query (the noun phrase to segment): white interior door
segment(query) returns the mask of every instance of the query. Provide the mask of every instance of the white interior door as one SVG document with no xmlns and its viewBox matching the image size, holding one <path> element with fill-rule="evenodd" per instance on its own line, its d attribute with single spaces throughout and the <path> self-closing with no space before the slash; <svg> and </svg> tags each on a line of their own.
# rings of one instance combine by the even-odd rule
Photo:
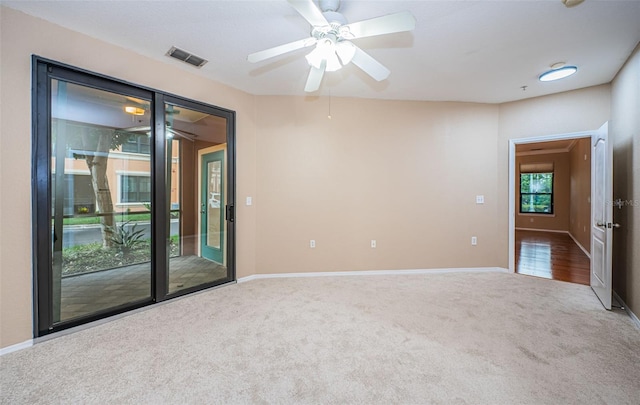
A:
<svg viewBox="0 0 640 405">
<path fill-rule="evenodd" d="M 614 226 L 613 221 L 613 164 L 612 160 L 613 156 L 612 146 L 608 139 L 608 123 L 605 123 L 592 138 L 592 174 L 591 201 L 592 205 L 591 244 L 591 266 L 590 285 L 606 309 L 611 310 L 612 282 L 612 235 Z"/>
</svg>

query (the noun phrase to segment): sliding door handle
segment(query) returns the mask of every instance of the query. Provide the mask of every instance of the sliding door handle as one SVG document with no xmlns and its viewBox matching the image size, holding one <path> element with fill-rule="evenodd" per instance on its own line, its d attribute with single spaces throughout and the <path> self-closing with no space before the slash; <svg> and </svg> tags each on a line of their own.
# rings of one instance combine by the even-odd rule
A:
<svg viewBox="0 0 640 405">
<path fill-rule="evenodd" d="M 235 210 L 233 205 L 227 205 L 226 208 L 226 212 L 225 219 L 229 221 L 230 222 L 234 222 L 235 218 Z"/>
</svg>

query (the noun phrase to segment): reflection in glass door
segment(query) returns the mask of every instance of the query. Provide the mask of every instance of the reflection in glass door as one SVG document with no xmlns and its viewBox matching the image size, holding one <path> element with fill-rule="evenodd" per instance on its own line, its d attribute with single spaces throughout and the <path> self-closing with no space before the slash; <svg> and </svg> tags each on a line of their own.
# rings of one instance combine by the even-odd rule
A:
<svg viewBox="0 0 640 405">
<path fill-rule="evenodd" d="M 168 266 L 168 293 L 170 294 L 204 285 L 218 283 L 231 279 L 226 257 L 227 224 L 224 216 L 226 203 L 226 177 L 225 160 L 227 133 L 227 119 L 201 111 L 167 103 L 165 107 L 165 116 L 167 139 L 167 160 L 166 164 L 168 187 L 171 191 L 168 214 L 171 222 L 169 244 L 172 248 Z"/>
<path fill-rule="evenodd" d="M 201 178 L 202 182 L 201 187 L 202 192 L 201 197 L 201 211 L 200 242 L 201 254 L 203 258 L 219 263 L 223 263 L 224 219 L 223 215 L 224 211 L 224 191 L 222 185 L 224 173 L 223 169 L 224 157 L 224 151 L 219 151 L 202 155 Z"/>
<path fill-rule="evenodd" d="M 149 101 L 53 79 L 51 83 L 51 147 L 51 164 L 52 306 L 54 324 L 92 315 L 110 309 L 139 301 L 149 300 L 151 296 L 151 220 L 150 133 L 137 133 L 136 128 L 150 126 Z"/>
</svg>

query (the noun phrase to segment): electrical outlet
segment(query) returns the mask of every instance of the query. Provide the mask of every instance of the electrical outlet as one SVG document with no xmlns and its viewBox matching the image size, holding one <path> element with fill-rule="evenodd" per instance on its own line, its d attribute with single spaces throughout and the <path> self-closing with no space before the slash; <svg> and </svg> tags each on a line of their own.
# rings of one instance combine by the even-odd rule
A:
<svg viewBox="0 0 640 405">
<path fill-rule="evenodd" d="M 477 195 L 476 198 L 476 204 L 484 204 L 484 196 L 482 195 Z"/>
<path fill-rule="evenodd" d="M 371 248 L 376 248 L 377 245 L 376 240 L 371 240 Z"/>
<path fill-rule="evenodd" d="M 471 239 L 471 245 L 475 246 L 476 244 L 477 246 L 477 238 L 476 236 L 472 236 Z"/>
<path fill-rule="evenodd" d="M 316 246 L 316 241 L 314 240 L 310 240 L 309 246 L 311 247 L 309 248 L 315 248 Z"/>
</svg>

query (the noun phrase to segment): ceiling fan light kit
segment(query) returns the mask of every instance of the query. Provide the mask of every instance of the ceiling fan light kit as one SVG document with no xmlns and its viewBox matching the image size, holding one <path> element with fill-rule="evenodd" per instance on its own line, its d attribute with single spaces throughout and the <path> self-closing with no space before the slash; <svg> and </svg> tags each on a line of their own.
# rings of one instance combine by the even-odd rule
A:
<svg viewBox="0 0 640 405">
<path fill-rule="evenodd" d="M 349 24 L 344 16 L 337 11 L 340 4 L 339 0 L 319 0 L 319 9 L 312 0 L 287 0 L 305 20 L 309 22 L 312 28 L 310 37 L 250 54 L 247 58 L 249 62 L 255 63 L 287 53 L 315 45 L 315 49 L 305 56 L 310 66 L 310 70 L 305 87 L 305 92 L 314 92 L 319 89 L 325 72 L 333 72 L 352 62 L 358 67 L 374 79 L 378 81 L 384 80 L 389 76 L 390 72 L 386 67 L 354 44 L 349 40 L 399 32 L 412 31 L 415 27 L 416 19 L 408 12 L 402 12 Z"/>
</svg>

